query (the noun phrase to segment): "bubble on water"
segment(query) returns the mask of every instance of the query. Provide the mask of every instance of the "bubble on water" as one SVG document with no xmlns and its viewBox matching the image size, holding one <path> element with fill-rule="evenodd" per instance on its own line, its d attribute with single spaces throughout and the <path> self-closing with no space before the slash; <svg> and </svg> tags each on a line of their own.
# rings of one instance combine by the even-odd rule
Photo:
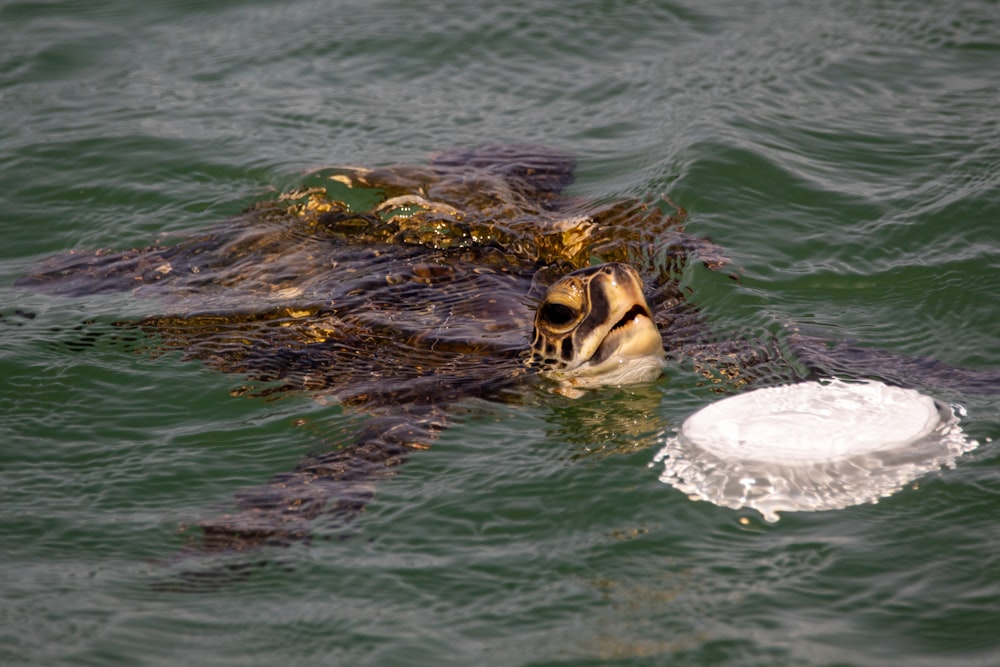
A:
<svg viewBox="0 0 1000 667">
<path fill-rule="evenodd" d="M 959 424 L 960 406 L 946 406 L 918 392 L 874 382 L 845 382 L 837 379 L 758 389 L 710 404 L 687 419 L 676 434 L 663 439 L 663 445 L 653 462 L 665 466 L 659 478 L 693 498 L 736 509 L 746 507 L 759 511 L 767 521 L 777 521 L 779 512 L 830 510 L 876 501 L 929 471 L 952 466 L 960 455 L 977 447 L 979 442 L 968 439 Z"/>
</svg>

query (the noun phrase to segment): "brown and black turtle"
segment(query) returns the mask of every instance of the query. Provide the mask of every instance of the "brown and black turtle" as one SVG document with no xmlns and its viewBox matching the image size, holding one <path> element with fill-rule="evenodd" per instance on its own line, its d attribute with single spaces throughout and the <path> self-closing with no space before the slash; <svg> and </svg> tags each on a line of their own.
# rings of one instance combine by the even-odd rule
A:
<svg viewBox="0 0 1000 667">
<path fill-rule="evenodd" d="M 201 549 L 236 549 L 287 542 L 308 536 L 312 520 L 324 513 L 356 510 L 370 500 L 374 480 L 389 475 L 412 451 L 428 447 L 449 420 L 449 408 L 468 398 L 515 401 L 537 380 L 571 397 L 593 386 L 633 384 L 657 379 L 665 364 L 685 360 L 714 381 L 735 389 L 763 376 L 771 382 L 798 378 L 812 370 L 822 374 L 904 376 L 911 373 L 978 388 L 994 386 L 996 378 L 844 345 L 831 347 L 791 335 L 786 343 L 798 353 L 797 364 L 784 361 L 776 343 L 713 340 L 678 283 L 685 264 L 695 259 L 714 269 L 726 264 L 715 245 L 683 232 L 684 213 L 661 202 L 623 201 L 601 204 L 579 201 L 562 193 L 572 179 L 574 162 L 557 151 L 522 146 L 493 146 L 436 155 L 427 166 L 323 169 L 311 174 L 301 188 L 266 201 L 204 234 L 135 250 L 68 253 L 46 261 L 18 284 L 54 294 L 81 295 L 127 290 L 148 297 L 161 314 L 126 323 L 154 336 L 157 350 L 177 349 L 212 368 L 248 377 L 256 394 L 305 391 L 370 415 L 358 432 L 266 483 L 237 495 L 238 511 L 202 522 Z"/>
</svg>

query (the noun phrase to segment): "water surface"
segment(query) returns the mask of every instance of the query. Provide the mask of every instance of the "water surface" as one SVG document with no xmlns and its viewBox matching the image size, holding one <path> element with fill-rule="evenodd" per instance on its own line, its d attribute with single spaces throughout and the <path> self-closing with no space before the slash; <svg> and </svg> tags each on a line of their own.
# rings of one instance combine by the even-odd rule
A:
<svg viewBox="0 0 1000 667">
<path fill-rule="evenodd" d="M 230 396 L 239 381 L 169 355 L 151 358 L 111 325 L 142 310 L 127 297 L 55 298 L 12 288 L 13 281 L 44 256 L 74 248 L 139 247 L 165 235 L 202 230 L 322 165 L 420 162 L 440 148 L 498 142 L 551 144 L 578 156 L 577 196 L 601 199 L 665 194 L 690 212 L 689 229 L 726 247 L 741 280 L 695 268 L 683 277 L 695 300 L 722 335 L 761 335 L 792 322 L 822 334 L 971 368 L 1000 367 L 1000 234 L 1000 127 L 998 122 L 1000 19 L 995 2 L 922 3 L 836 0 L 819 6 L 788 2 L 602 3 L 513 2 L 493 7 L 454 2 L 117 3 L 56 1 L 45 3 L 0 2 L 0 230 L 0 406 L 0 662 L 7 664 L 271 664 L 988 665 L 1000 663 L 999 472 L 1000 405 L 996 397 L 928 388 L 938 399 L 966 406 L 963 428 L 982 445 L 958 463 L 877 504 L 762 522 L 758 516 L 690 501 L 648 469 L 660 434 L 714 397 L 689 372 L 673 368 L 653 389 L 597 391 L 576 401 L 545 397 L 517 406 L 480 406 L 378 489 L 375 500 L 348 531 L 318 529 L 323 538 L 248 560 L 217 557 L 235 576 L 208 591 L 165 586 L 178 567 L 169 560 L 185 542 L 177 526 L 226 509 L 234 492 L 279 473 L 347 427 L 342 409 L 299 396 L 273 401 Z"/>
</svg>

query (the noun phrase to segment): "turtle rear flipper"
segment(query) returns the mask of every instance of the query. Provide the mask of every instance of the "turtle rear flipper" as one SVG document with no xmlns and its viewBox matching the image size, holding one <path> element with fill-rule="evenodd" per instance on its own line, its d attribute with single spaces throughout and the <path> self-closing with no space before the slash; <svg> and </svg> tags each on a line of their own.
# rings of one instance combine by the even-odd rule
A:
<svg viewBox="0 0 1000 667">
<path fill-rule="evenodd" d="M 431 163 L 434 167 L 455 168 L 470 168 L 486 171 L 502 177 L 509 182 L 522 184 L 541 194 L 558 194 L 574 181 L 575 159 L 554 149 L 540 146 L 514 144 L 506 145 L 500 144 L 481 146 L 469 149 L 452 149 L 433 155 Z"/>
<path fill-rule="evenodd" d="M 32 289 L 45 294 L 74 297 L 127 291 L 173 277 L 175 260 L 179 253 L 179 248 L 154 245 L 143 248 L 123 251 L 73 251 L 49 258 L 29 274 L 15 281 L 15 287 Z"/>
</svg>

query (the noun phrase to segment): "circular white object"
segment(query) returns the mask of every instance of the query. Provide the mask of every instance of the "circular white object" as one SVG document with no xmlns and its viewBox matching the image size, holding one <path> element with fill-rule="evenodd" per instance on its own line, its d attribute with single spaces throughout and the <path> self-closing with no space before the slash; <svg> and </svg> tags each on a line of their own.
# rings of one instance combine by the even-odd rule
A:
<svg viewBox="0 0 1000 667">
<path fill-rule="evenodd" d="M 750 507 L 759 511 L 769 521 L 777 520 L 778 512 L 834 509 L 876 500 L 888 495 L 925 472 L 952 465 L 957 457 L 979 445 L 965 437 L 953 410 L 916 391 L 871 381 L 857 382 L 830 381 L 808 382 L 754 390 L 710 404 L 687 419 L 675 436 L 667 438 L 653 462 L 664 462 L 660 479 L 697 498 L 732 508 Z"/>
</svg>

